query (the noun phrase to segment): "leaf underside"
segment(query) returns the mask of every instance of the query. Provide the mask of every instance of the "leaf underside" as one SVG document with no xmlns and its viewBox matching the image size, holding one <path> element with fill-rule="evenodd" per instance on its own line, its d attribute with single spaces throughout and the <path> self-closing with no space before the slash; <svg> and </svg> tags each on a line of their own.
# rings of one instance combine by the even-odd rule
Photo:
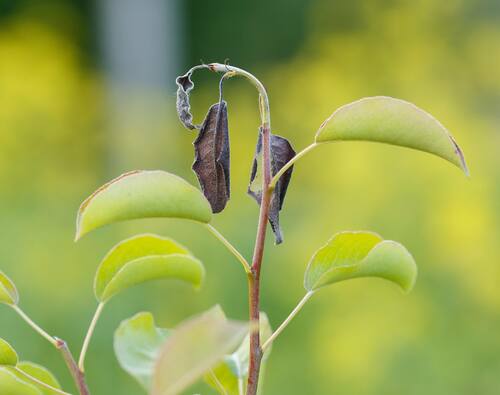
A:
<svg viewBox="0 0 500 395">
<path fill-rule="evenodd" d="M 61 389 L 61 385 L 52 373 L 44 367 L 37 364 L 31 362 L 23 361 L 18 364 L 17 368 L 21 370 L 25 373 L 46 384 L 52 387 L 57 389 Z M 58 395 L 58 393 L 47 388 L 41 385 L 34 383 L 29 383 L 34 386 L 40 391 L 42 395 Z M 21 380 L 27 381 L 27 379 L 17 372 L 13 371 L 14 374 Z"/>
<path fill-rule="evenodd" d="M 159 279 L 174 279 L 187 282 L 198 288 L 202 283 L 205 271 L 201 262 L 192 256 L 187 249 L 170 239 L 150 234 L 145 234 L 132 237 L 119 243 L 108 253 L 101 263 L 96 273 L 94 284 L 96 297 L 101 302 L 105 302 L 118 293 L 132 286 L 148 281 Z"/>
<path fill-rule="evenodd" d="M 239 380 L 246 382 L 248 376 L 249 358 L 249 345 L 250 339 L 248 334 L 239 347 L 234 353 L 225 356 L 223 361 L 213 368 L 211 372 L 205 375 L 205 381 L 222 395 L 240 395 L 239 390 Z M 266 313 L 260 312 L 260 334 L 262 345 L 272 334 L 272 330 Z M 269 356 L 272 347 L 269 347 L 264 354 L 261 369 L 261 375 L 264 373 L 265 362 Z"/>
<path fill-rule="evenodd" d="M 413 104 L 403 100 L 382 96 L 368 97 L 343 106 L 336 110 L 320 127 L 315 138 L 316 143 L 339 141 L 358 140 L 378 142 L 411 148 L 436 155 L 452 163 L 460 168 L 468 175 L 468 169 L 462 151 L 452 136 L 443 125 L 431 115 Z"/>
<path fill-rule="evenodd" d="M 342 232 L 337 234 L 323 247 L 314 254 L 306 270 L 304 284 L 306 289 L 311 292 L 330 284 L 345 280 L 364 277 L 376 277 L 391 281 L 396 284 L 405 292 L 409 292 L 414 286 L 417 275 L 417 267 L 412 256 L 401 244 L 388 240 L 384 240 L 377 234 L 370 232 Z"/>
<path fill-rule="evenodd" d="M 82 203 L 78 212 L 76 238 L 77 240 L 85 234 L 99 227 L 121 221 L 145 218 L 177 218 L 188 219 L 204 223 L 210 222 L 212 215 L 209 203 L 200 191 L 180 177 L 164 171 L 157 170 L 155 171 L 133 171 L 122 175 L 101 187 Z"/>
<path fill-rule="evenodd" d="M 17 377 L 12 371 L 12 370 L 6 367 L 0 367 L 0 394 L 13 395 L 43 395 L 43 393 L 33 385 L 22 380 Z"/>
<path fill-rule="evenodd" d="M 227 320 L 220 308 L 216 307 L 207 312 L 186 321 L 176 328 L 163 345 L 156 363 L 153 379 L 152 395 L 175 395 L 180 393 L 192 384 L 215 365 L 228 353 L 235 349 L 248 332 L 248 324 L 240 322 Z"/>
<path fill-rule="evenodd" d="M 283 243 L 283 238 L 279 220 L 279 213 L 283 206 L 284 201 L 288 186 L 290 182 L 293 170 L 292 165 L 280 178 L 276 184 L 271 200 L 268 218 L 275 237 L 276 244 Z M 295 156 L 295 152 L 288 140 L 272 133 L 270 136 L 271 162 L 271 172 L 273 176 L 290 160 Z M 248 194 L 254 198 L 260 206 L 262 197 L 263 162 L 262 141 L 263 133 L 261 128 L 259 128 L 259 135 L 252 167 L 250 182 L 248 188 Z"/>
<path fill-rule="evenodd" d="M 114 349 L 118 360 L 122 368 L 139 382 L 143 388 L 149 391 L 151 388 L 152 377 L 155 363 L 162 345 L 171 332 L 170 330 L 156 327 L 154 319 L 151 313 L 146 312 L 142 312 L 129 319 L 122 322 L 116 331 L 114 337 Z"/>
<path fill-rule="evenodd" d="M 198 137 L 194 142 L 195 152 L 195 160 L 192 167 L 198 178 L 200 185 L 205 196 L 210 203 L 213 213 L 217 213 L 222 211 L 226 205 L 230 197 L 230 155 L 227 105 L 225 101 L 221 101 L 211 106 L 201 127 Z"/>
</svg>

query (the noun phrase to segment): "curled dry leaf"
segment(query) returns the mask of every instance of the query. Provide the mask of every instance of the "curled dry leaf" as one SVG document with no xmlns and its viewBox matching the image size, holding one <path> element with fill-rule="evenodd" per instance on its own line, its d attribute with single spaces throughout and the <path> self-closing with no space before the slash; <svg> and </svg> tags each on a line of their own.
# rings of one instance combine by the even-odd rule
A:
<svg viewBox="0 0 500 395">
<path fill-rule="evenodd" d="M 189 97 L 190 91 L 194 88 L 194 84 L 191 78 L 192 74 L 194 70 L 192 69 L 185 74 L 180 76 L 176 78 L 176 83 L 178 87 L 177 92 L 177 99 L 176 104 L 178 116 L 180 120 L 186 128 L 192 130 L 198 128 L 197 126 L 193 124 L 193 117 L 191 113 L 190 106 L 190 101 Z"/>
<path fill-rule="evenodd" d="M 221 101 L 211 106 L 202 125 L 198 136 L 194 143 L 195 151 L 195 160 L 192 167 L 197 176 L 204 194 L 211 206 L 213 213 L 217 213 L 222 211 L 226 205 L 230 197 L 230 156 L 227 106 L 226 101 Z"/>
<path fill-rule="evenodd" d="M 293 170 L 292 165 L 280 178 L 276 184 L 271 201 L 269 211 L 269 219 L 275 238 L 276 244 L 282 243 L 283 239 L 279 221 L 279 211 L 282 209 L 288 186 L 290 182 Z M 271 170 L 273 177 L 290 160 L 295 156 L 295 152 L 288 140 L 278 135 L 271 134 L 270 138 L 271 148 Z M 259 131 L 259 136 L 252 168 L 250 181 L 248 189 L 248 194 L 254 198 L 260 206 L 262 196 L 262 186 L 263 170 L 262 161 L 263 157 L 262 152 L 262 127 Z"/>
</svg>

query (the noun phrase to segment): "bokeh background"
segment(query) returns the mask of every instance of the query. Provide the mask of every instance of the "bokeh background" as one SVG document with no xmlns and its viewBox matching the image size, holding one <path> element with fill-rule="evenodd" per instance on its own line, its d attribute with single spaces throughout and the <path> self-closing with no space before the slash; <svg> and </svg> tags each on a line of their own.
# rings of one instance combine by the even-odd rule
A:
<svg viewBox="0 0 500 395">
<path fill-rule="evenodd" d="M 326 146 L 297 164 L 282 216 L 286 242 L 277 248 L 269 237 L 263 274 L 262 305 L 276 328 L 303 295 L 302 276 L 310 255 L 337 231 L 367 229 L 405 244 L 419 264 L 419 279 L 413 292 L 405 297 L 391 284 L 371 279 L 341 283 L 316 295 L 275 344 L 265 379 L 265 394 L 425 395 L 500 394 L 500 3 L 496 0 L 351 0 L 200 1 L 166 0 L 0 0 L 0 268 L 16 282 L 21 295 L 21 306 L 49 332 L 66 339 L 77 353 L 96 305 L 91 284 L 99 260 L 118 240 L 144 231 L 177 238 L 203 260 L 208 270 L 206 285 L 199 293 L 180 283 L 158 282 L 134 288 L 109 304 L 98 326 L 87 361 L 87 374 L 93 393 L 139 395 L 143 390 L 119 368 L 112 350 L 112 334 L 120 321 L 142 310 L 153 311 L 160 326 L 169 327 L 219 302 L 231 318 L 246 319 L 246 280 L 238 262 L 201 227 L 175 220 L 150 220 L 119 224 L 93 232 L 78 243 L 73 242 L 75 215 L 80 202 L 96 188 L 127 169 L 168 169 L 197 184 L 191 169 L 194 134 L 183 129 L 175 115 L 175 77 L 200 60 L 229 62 L 253 71 L 267 86 L 270 96 L 274 131 L 289 138 L 298 150 L 310 143 L 319 124 L 339 106 L 364 96 L 384 94 L 410 100 L 434 115 L 450 129 L 464 149 L 472 173 L 469 179 L 443 160 L 415 151 L 366 143 L 345 143 Z M 227 209 L 215 218 L 215 225 L 247 256 L 251 255 L 259 208 L 245 193 L 259 124 L 256 93 L 246 81 L 230 80 L 224 93 L 229 103 L 232 157 L 232 199 Z M 23 358 L 49 366 L 70 391 L 71 382 L 58 354 L 5 306 L 0 309 L 0 334 L 15 346 Z M 198 122 L 217 97 L 217 77 L 200 72 L 193 100 Z M 186 393 L 212 394 L 208 388 L 200 384 Z"/>
</svg>

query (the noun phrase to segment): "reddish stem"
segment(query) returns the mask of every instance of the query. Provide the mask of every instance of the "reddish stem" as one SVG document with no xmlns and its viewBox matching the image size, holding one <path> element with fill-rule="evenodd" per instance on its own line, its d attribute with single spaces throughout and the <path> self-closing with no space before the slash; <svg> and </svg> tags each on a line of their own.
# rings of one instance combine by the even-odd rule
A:
<svg viewBox="0 0 500 395">
<path fill-rule="evenodd" d="M 56 339 L 58 344 L 56 346 L 60 351 L 76 385 L 80 395 L 90 395 L 88 387 L 86 383 L 84 374 L 79 368 L 74 358 L 65 341 L 60 339 Z"/>
<path fill-rule="evenodd" d="M 263 189 L 257 234 L 252 265 L 252 273 L 248 275 L 249 281 L 249 312 L 251 322 L 255 322 L 260 323 L 260 275 L 263 258 L 269 210 L 271 200 L 272 192 L 269 187 L 271 180 L 270 136 L 270 129 L 268 124 L 262 125 L 263 143 Z M 250 336 L 250 351 L 247 395 L 256 395 L 257 391 L 262 357 L 262 351 L 260 341 L 260 330 L 253 330 Z"/>
</svg>

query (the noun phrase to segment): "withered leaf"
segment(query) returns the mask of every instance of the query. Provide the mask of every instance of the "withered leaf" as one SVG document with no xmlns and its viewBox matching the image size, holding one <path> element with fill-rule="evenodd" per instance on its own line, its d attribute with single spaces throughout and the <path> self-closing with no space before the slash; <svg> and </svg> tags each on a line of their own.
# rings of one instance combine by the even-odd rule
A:
<svg viewBox="0 0 500 395">
<path fill-rule="evenodd" d="M 283 239 L 279 221 L 279 211 L 282 209 L 287 189 L 292 176 L 293 166 L 291 166 L 280 178 L 276 184 L 271 200 L 269 211 L 269 221 L 274 234 L 276 244 L 282 243 Z M 271 166 L 271 172 L 273 176 L 290 160 L 295 156 L 295 152 L 288 140 L 278 135 L 270 134 Z M 262 127 L 259 131 L 259 136 L 252 168 L 250 181 L 248 189 L 248 194 L 254 198 L 260 206 L 262 195 L 262 190 L 263 168 L 262 163 L 263 159 L 262 148 Z"/>
<path fill-rule="evenodd" d="M 184 125 L 187 128 L 191 130 L 199 128 L 199 126 L 193 124 L 193 117 L 191 113 L 189 95 L 191 91 L 194 87 L 194 83 L 191 79 L 194 69 L 190 69 L 186 74 L 180 76 L 176 78 L 176 83 L 178 87 L 177 92 L 177 99 L 176 104 L 178 116 L 180 120 Z"/>
<path fill-rule="evenodd" d="M 226 101 L 221 101 L 211 106 L 201 127 L 198 137 L 194 142 L 195 152 L 195 160 L 192 167 L 197 176 L 203 192 L 210 204 L 214 213 L 222 212 L 230 197 L 230 161 L 229 138 L 227 108 Z"/>
</svg>

